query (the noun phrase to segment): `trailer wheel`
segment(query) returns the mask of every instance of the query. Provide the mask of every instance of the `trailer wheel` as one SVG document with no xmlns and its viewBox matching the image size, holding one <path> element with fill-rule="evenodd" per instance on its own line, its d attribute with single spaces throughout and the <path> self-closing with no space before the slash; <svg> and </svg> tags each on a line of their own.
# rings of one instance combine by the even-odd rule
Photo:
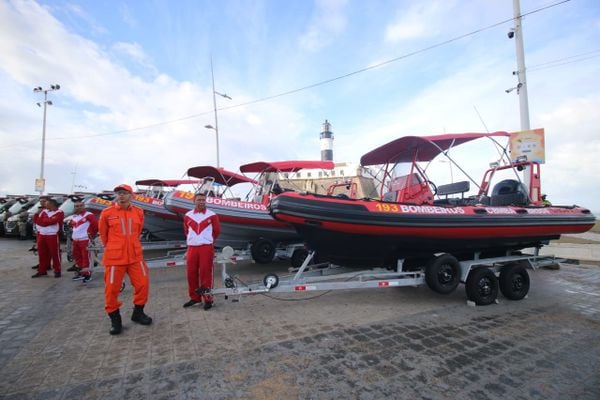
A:
<svg viewBox="0 0 600 400">
<path fill-rule="evenodd" d="M 227 288 L 234 288 L 235 286 L 234 280 L 231 277 L 227 276 L 224 281 L 224 286 Z"/>
<path fill-rule="evenodd" d="M 425 280 L 430 289 L 441 294 L 448 294 L 455 290 L 459 283 L 460 277 L 460 266 L 458 260 L 453 256 L 449 254 L 445 254 L 438 257 L 432 258 L 427 265 L 425 271 Z"/>
<path fill-rule="evenodd" d="M 496 300 L 498 292 L 498 280 L 495 275 L 494 272 L 487 268 L 478 268 L 470 272 L 465 285 L 467 297 L 477 305 L 488 305 L 492 303 Z"/>
<path fill-rule="evenodd" d="M 273 259 L 275 254 L 275 246 L 272 241 L 264 238 L 260 238 L 253 243 L 251 247 L 251 253 L 252 257 L 257 263 L 262 264 L 266 264 L 270 263 Z"/>
<path fill-rule="evenodd" d="M 305 249 L 295 249 L 293 253 L 291 259 L 290 258 L 291 266 L 294 268 L 300 268 L 308 255 L 308 251 Z"/>
<path fill-rule="evenodd" d="M 272 289 L 278 286 L 279 280 L 278 276 L 275 274 L 268 274 L 264 276 L 263 282 L 264 286 L 270 288 L 268 289 Z"/>
<path fill-rule="evenodd" d="M 505 267 L 500 271 L 499 284 L 500 290 L 506 299 L 515 300 L 522 300 L 527 294 L 530 287 L 530 281 L 528 273 L 525 267 L 519 264 L 514 264 Z"/>
</svg>

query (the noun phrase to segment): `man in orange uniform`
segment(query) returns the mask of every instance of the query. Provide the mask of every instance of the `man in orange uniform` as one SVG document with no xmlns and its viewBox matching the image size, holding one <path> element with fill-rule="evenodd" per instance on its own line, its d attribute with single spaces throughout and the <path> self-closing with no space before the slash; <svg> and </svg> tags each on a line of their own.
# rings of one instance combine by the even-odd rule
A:
<svg viewBox="0 0 600 400">
<path fill-rule="evenodd" d="M 146 326 L 152 324 L 152 319 L 144 313 L 144 307 L 147 302 L 149 287 L 148 269 L 143 257 L 140 236 L 144 223 L 143 211 L 130 203 L 132 193 L 132 189 L 129 185 L 123 184 L 113 188 L 116 195 L 116 202 L 101 212 L 99 223 L 99 231 L 101 240 L 104 246 L 104 253 L 102 262 L 105 267 L 105 309 L 111 320 L 110 334 L 115 335 L 122 332 L 122 322 L 119 308 L 122 304 L 118 298 L 125 273 L 129 275 L 132 284 L 134 288 L 134 308 L 131 320 Z"/>
<path fill-rule="evenodd" d="M 47 276 L 47 272 L 51 264 L 54 271 L 54 278 L 61 278 L 61 258 L 60 251 L 59 232 L 63 227 L 64 212 L 58 208 L 58 202 L 54 199 L 48 199 L 46 203 L 46 208 L 38 210 L 33 217 L 33 222 L 37 225 L 39 264 L 38 272 L 31 277 L 36 278 L 43 276 Z"/>
<path fill-rule="evenodd" d="M 214 249 L 213 245 L 220 232 L 220 224 L 218 216 L 213 212 L 206 208 L 206 195 L 201 193 L 197 193 L 194 198 L 195 208 L 186 213 L 184 219 L 184 229 L 187 245 L 186 260 L 188 284 L 188 292 L 190 300 L 183 305 L 184 309 L 204 301 L 204 310 L 209 310 L 213 304 L 213 298 L 210 292 L 213 286 L 213 267 Z"/>
</svg>

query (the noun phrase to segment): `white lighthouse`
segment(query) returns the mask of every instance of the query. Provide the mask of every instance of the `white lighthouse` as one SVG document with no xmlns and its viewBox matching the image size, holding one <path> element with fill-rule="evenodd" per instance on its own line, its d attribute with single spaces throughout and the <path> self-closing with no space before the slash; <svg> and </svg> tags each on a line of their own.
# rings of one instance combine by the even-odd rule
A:
<svg viewBox="0 0 600 400">
<path fill-rule="evenodd" d="M 321 161 L 333 161 L 333 133 L 330 131 L 331 127 L 330 123 L 326 120 L 325 120 L 321 134 L 320 132 L 321 152 Z"/>
</svg>

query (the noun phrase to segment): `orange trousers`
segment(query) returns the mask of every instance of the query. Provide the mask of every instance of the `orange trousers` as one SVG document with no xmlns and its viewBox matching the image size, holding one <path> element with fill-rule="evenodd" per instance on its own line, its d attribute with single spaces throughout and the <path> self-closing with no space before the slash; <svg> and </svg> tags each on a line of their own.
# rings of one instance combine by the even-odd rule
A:
<svg viewBox="0 0 600 400">
<path fill-rule="evenodd" d="M 83 270 L 87 270 L 89 267 L 89 257 L 88 248 L 89 240 L 72 240 L 72 255 L 76 265 Z M 89 271 L 82 271 L 81 274 L 84 275 L 89 274 Z"/>
<path fill-rule="evenodd" d="M 142 306 L 146 304 L 148 299 L 149 286 L 148 268 L 144 260 L 135 263 L 124 265 L 106 266 L 104 274 L 105 286 L 105 311 L 108 313 L 118 310 L 122 304 L 118 298 L 125 273 L 129 275 L 130 281 L 134 289 L 133 304 Z"/>
<path fill-rule="evenodd" d="M 44 274 L 50 269 L 51 263 L 54 272 L 61 272 L 61 259 L 59 238 L 58 234 L 44 235 L 38 233 L 37 238 L 39 265 L 38 272 Z"/>
<path fill-rule="evenodd" d="M 188 285 L 188 292 L 190 299 L 200 302 L 201 301 L 210 302 L 214 301 L 212 295 L 198 295 L 195 290 L 200 287 L 213 289 L 213 267 L 214 249 L 213 245 L 202 245 L 200 246 L 188 246 L 186 254 L 186 261 Z"/>
</svg>

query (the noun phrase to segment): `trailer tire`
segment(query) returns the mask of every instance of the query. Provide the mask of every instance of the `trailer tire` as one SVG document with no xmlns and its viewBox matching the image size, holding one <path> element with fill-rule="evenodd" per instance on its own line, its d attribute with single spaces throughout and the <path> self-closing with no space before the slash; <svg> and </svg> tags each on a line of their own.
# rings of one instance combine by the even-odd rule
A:
<svg viewBox="0 0 600 400">
<path fill-rule="evenodd" d="M 291 266 L 294 268 L 300 268 L 304 262 L 309 253 L 306 249 L 295 249 L 293 253 L 290 260 Z"/>
<path fill-rule="evenodd" d="M 460 280 L 460 265 L 457 259 L 453 256 L 449 254 L 444 254 L 440 256 L 432 258 L 428 263 L 425 270 L 425 280 L 430 289 L 441 294 L 448 294 L 454 291 L 458 285 Z"/>
<path fill-rule="evenodd" d="M 234 280 L 231 277 L 227 276 L 223 282 L 225 287 L 228 288 L 234 288 L 235 286 Z"/>
<path fill-rule="evenodd" d="M 500 290 L 504 297 L 510 300 L 522 300 L 527 294 L 530 287 L 530 281 L 528 273 L 525 267 L 520 264 L 515 264 L 504 267 L 501 271 L 499 278 L 499 284 Z"/>
<path fill-rule="evenodd" d="M 269 240 L 264 238 L 260 238 L 254 242 L 251 246 L 251 254 L 254 261 L 260 264 L 266 264 L 271 263 L 273 259 L 275 254 L 275 246 L 273 242 Z"/>
<path fill-rule="evenodd" d="M 498 280 L 493 271 L 488 268 L 478 268 L 470 271 L 465 285 L 466 293 L 469 300 L 473 301 L 477 305 L 487 305 L 491 304 L 496 300 L 498 293 Z"/>
<path fill-rule="evenodd" d="M 275 288 L 278 286 L 279 280 L 278 276 L 275 274 L 266 274 L 263 280 L 263 283 L 265 287 L 269 287 L 271 289 Z"/>
</svg>

